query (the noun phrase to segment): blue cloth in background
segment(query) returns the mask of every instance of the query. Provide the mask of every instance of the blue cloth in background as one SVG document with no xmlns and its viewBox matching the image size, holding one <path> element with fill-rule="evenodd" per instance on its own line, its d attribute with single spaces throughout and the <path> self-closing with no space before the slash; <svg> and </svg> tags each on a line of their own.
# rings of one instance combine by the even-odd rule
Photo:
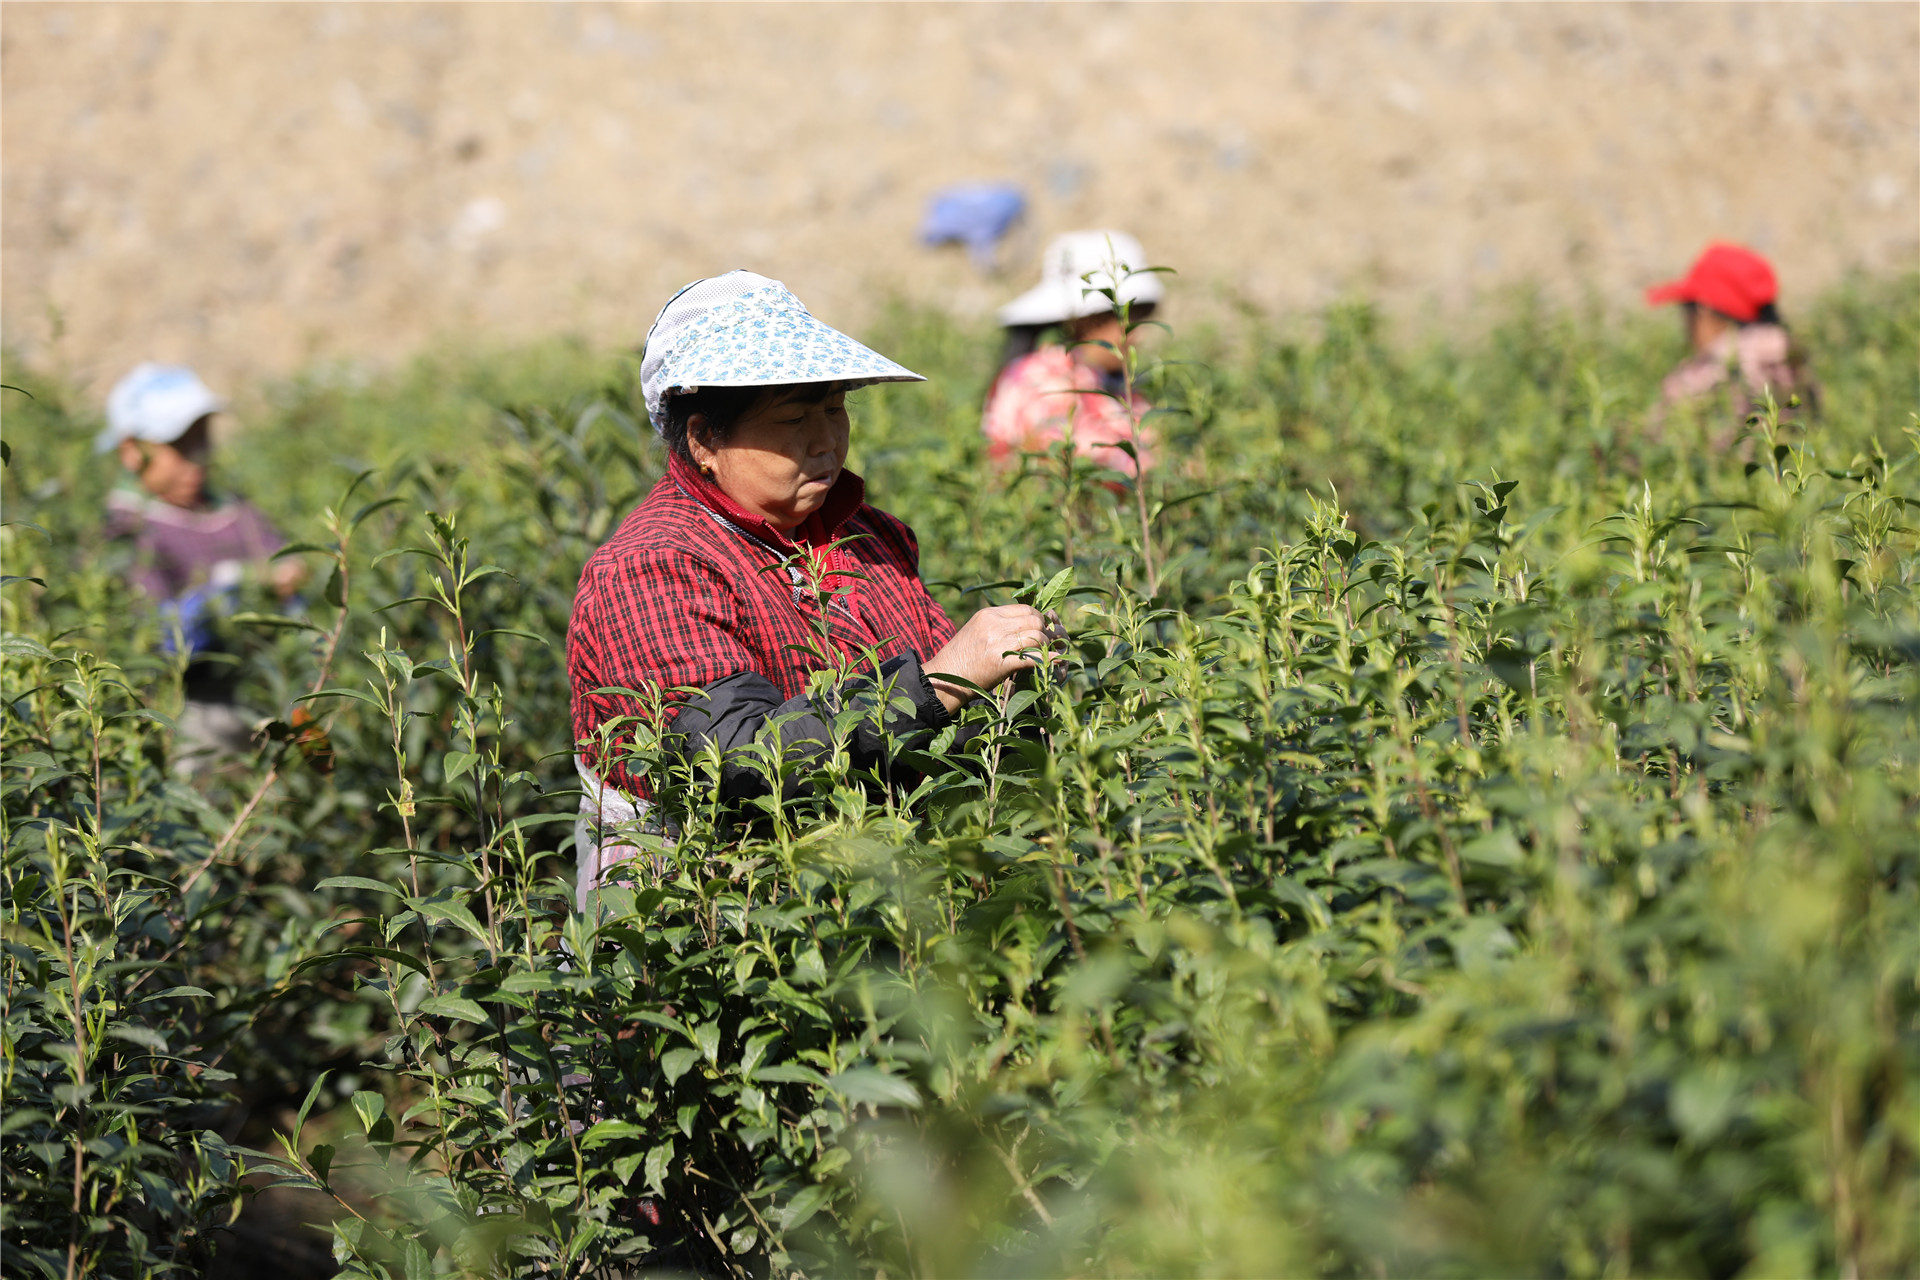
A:
<svg viewBox="0 0 1920 1280">
<path fill-rule="evenodd" d="M 176 654 L 183 644 L 189 656 L 199 655 L 213 647 L 213 620 L 216 613 L 230 612 L 237 595 L 235 588 L 209 585 L 190 590 L 177 597 L 159 603 L 161 621 L 161 651 L 170 656 Z"/>
<path fill-rule="evenodd" d="M 931 198 L 919 234 L 923 245 L 936 246 L 955 241 L 965 244 L 976 265 L 984 268 L 993 266 L 995 247 L 1025 210 L 1026 200 L 1020 189 L 1009 184 L 964 184 L 943 189 Z"/>
</svg>

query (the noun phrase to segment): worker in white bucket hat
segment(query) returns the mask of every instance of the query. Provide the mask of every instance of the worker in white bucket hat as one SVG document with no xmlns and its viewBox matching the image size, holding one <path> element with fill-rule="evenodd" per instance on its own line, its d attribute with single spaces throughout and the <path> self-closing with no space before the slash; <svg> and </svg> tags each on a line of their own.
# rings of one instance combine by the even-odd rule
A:
<svg viewBox="0 0 1920 1280">
<path fill-rule="evenodd" d="M 1138 241 L 1124 231 L 1073 231 L 1052 241 L 1042 258 L 1041 282 L 1000 309 L 998 317 L 1008 334 L 1007 352 L 984 409 L 983 427 L 993 459 L 1005 463 L 1025 453 L 1047 451 L 1071 432 L 1077 455 L 1131 477 L 1150 466 L 1149 437 L 1142 420 L 1151 407 L 1136 394 L 1127 399 L 1125 371 L 1133 326 L 1151 317 L 1164 292 Z M 1060 336 L 1060 343 L 1040 342 L 1051 330 Z"/>
</svg>

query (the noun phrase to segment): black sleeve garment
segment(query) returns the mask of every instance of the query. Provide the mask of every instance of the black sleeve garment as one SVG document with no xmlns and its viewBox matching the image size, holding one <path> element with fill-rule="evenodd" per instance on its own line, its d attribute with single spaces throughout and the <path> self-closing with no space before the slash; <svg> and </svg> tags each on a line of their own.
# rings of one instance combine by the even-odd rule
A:
<svg viewBox="0 0 1920 1280">
<path fill-rule="evenodd" d="M 711 744 L 719 749 L 723 762 L 720 780 L 721 797 L 731 799 L 767 794 L 772 788 L 766 765 L 750 748 L 770 719 L 783 718 L 778 735 L 784 758 L 806 762 L 825 754 L 832 739 L 832 711 L 821 708 L 814 697 L 804 695 L 784 700 L 774 682 L 755 672 L 741 672 L 711 683 L 681 706 L 672 723 L 685 757 L 697 757 Z M 846 745 L 856 768 L 873 768 L 886 778 L 896 752 L 923 747 L 951 719 L 923 671 L 918 653 L 909 650 L 881 664 L 878 675 L 860 675 L 846 681 L 833 692 L 841 711 L 857 710 L 862 713 Z"/>
</svg>

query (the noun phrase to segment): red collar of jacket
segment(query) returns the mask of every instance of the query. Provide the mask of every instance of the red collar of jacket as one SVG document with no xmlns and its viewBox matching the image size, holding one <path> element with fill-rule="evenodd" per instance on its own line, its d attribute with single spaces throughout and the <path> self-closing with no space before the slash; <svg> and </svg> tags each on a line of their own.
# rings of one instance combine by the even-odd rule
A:
<svg viewBox="0 0 1920 1280">
<path fill-rule="evenodd" d="M 764 520 L 740 507 L 714 482 L 677 454 L 669 456 L 669 475 L 679 489 L 689 497 L 763 542 L 778 546 L 804 547 L 817 552 L 828 546 L 841 528 L 864 504 L 864 480 L 858 475 L 843 468 L 821 508 L 789 533 L 782 533 Z"/>
</svg>

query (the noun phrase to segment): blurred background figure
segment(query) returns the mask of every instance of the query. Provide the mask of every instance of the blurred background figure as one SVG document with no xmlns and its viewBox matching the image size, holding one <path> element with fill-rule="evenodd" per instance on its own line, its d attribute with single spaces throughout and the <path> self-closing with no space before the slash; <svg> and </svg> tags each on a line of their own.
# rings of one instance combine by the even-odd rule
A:
<svg viewBox="0 0 1920 1280">
<path fill-rule="evenodd" d="M 991 457 L 998 463 L 1048 449 L 1071 432 L 1077 454 L 1107 468 L 1135 477 L 1137 461 L 1118 445 L 1136 441 L 1139 472 L 1151 467 L 1150 436 L 1143 421 L 1151 406 L 1136 391 L 1126 402 L 1125 368 L 1132 337 L 1127 328 L 1151 318 L 1164 293 L 1158 275 L 1144 271 L 1148 264 L 1139 241 L 1120 231 L 1075 231 L 1055 239 L 1043 255 L 1040 283 L 998 310 L 1008 338 L 1001 368 L 988 394 L 982 421 Z M 1124 318 L 1115 311 L 1116 300 L 1128 312 Z"/>
<path fill-rule="evenodd" d="M 212 417 L 225 406 L 191 369 L 143 362 L 114 386 L 107 402 L 108 427 L 96 438 L 96 453 L 116 452 L 126 475 L 107 497 L 109 535 L 131 543 L 130 583 L 155 603 L 161 615 L 163 651 L 186 657 L 183 706 L 176 735 L 176 766 L 189 773 L 203 771 L 221 755 L 245 751 L 251 735 L 250 721 L 234 704 L 237 666 L 223 649 L 216 623 L 231 607 L 249 573 L 263 578 L 283 599 L 294 594 L 305 576 L 299 561 L 267 562 L 286 540 L 251 503 L 215 492 L 208 484 Z"/>
<path fill-rule="evenodd" d="M 1026 208 L 1026 199 L 1018 187 L 1006 184 L 967 184 L 944 189 L 931 198 L 919 232 L 922 243 L 930 248 L 955 242 L 965 245 L 976 267 L 986 272 L 997 265 L 999 248 L 1004 237 L 1020 219 Z"/>
<path fill-rule="evenodd" d="M 1649 288 L 1646 295 L 1649 305 L 1679 303 L 1691 354 L 1663 379 L 1661 398 L 1653 418 L 1657 427 L 1679 406 L 1689 406 L 1714 419 L 1713 448 L 1725 449 L 1750 413 L 1763 406 L 1769 393 L 1783 408 L 1795 394 L 1812 410 L 1817 391 L 1801 350 L 1793 343 L 1777 308 L 1778 287 L 1774 269 L 1764 257 L 1742 246 L 1722 243 L 1711 245 L 1698 257 L 1684 278 Z"/>
</svg>

